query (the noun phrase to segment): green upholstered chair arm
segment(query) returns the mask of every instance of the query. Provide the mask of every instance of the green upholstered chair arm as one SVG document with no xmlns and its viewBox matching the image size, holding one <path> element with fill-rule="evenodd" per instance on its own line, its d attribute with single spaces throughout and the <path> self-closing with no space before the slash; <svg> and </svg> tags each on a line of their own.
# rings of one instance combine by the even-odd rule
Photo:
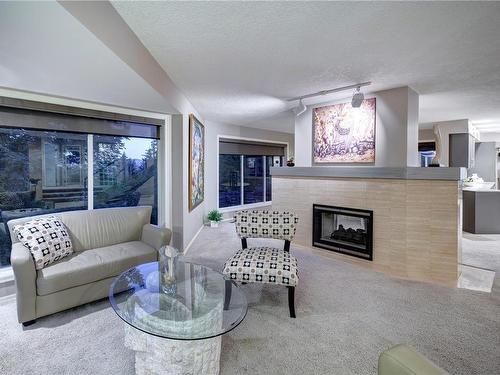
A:
<svg viewBox="0 0 500 375">
<path fill-rule="evenodd" d="M 378 362 L 378 375 L 448 375 L 450 374 L 438 367 L 432 362 L 410 347 L 405 345 L 399 344 L 383 352 L 380 356 Z"/>
</svg>

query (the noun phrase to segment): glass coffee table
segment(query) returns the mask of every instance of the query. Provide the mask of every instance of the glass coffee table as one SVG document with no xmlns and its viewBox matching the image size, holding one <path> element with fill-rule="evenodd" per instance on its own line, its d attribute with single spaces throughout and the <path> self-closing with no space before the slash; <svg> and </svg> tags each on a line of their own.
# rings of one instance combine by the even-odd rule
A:
<svg viewBox="0 0 500 375">
<path fill-rule="evenodd" d="M 125 345 L 135 351 L 135 366 L 137 374 L 219 374 L 221 343 L 221 336 L 238 326 L 245 317 L 247 310 L 247 302 L 244 295 L 236 284 L 228 280 L 220 273 L 201 265 L 179 261 L 175 258 L 160 257 L 160 261 L 139 265 L 128 270 L 115 279 L 110 288 L 109 297 L 112 306 L 117 314 L 125 323 Z"/>
</svg>

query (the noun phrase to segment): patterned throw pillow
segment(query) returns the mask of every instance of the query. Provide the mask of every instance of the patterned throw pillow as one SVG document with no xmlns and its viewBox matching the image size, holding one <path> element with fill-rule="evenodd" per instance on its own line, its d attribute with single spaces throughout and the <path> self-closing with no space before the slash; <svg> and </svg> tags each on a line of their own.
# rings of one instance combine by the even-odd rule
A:
<svg viewBox="0 0 500 375">
<path fill-rule="evenodd" d="M 38 270 L 73 253 L 72 243 L 65 226 L 59 219 L 53 216 L 36 218 L 19 225 L 14 226 L 13 231 L 21 243 L 30 250 L 35 262 L 35 268 Z"/>
</svg>

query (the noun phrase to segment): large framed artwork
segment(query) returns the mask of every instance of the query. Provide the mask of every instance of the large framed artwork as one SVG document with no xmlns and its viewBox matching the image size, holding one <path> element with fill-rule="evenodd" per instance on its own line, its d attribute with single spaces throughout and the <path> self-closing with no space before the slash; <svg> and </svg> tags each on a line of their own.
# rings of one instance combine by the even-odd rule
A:
<svg viewBox="0 0 500 375">
<path fill-rule="evenodd" d="M 205 142 L 204 126 L 192 113 L 189 116 L 189 194 L 189 211 L 191 211 L 201 203 L 204 201 L 204 182 Z"/>
<path fill-rule="evenodd" d="M 313 110 L 313 163 L 321 164 L 324 163 L 375 163 L 375 134 L 376 98 L 364 99 L 360 108 L 353 108 L 350 102 L 315 108 Z"/>
</svg>

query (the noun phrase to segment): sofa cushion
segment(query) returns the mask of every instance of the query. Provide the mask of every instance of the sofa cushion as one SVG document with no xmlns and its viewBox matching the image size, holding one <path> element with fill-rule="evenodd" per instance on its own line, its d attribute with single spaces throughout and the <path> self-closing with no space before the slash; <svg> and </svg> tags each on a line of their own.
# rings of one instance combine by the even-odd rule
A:
<svg viewBox="0 0 500 375">
<path fill-rule="evenodd" d="M 87 210 L 70 211 L 51 214 L 64 223 L 71 238 L 73 245 L 73 250 L 76 252 L 108 246 L 121 243 L 140 240 L 143 226 L 150 222 L 152 208 L 149 206 L 141 206 L 137 207 L 127 207 Z M 20 219 L 10 220 L 8 223 L 11 233 L 12 243 L 19 242 L 13 231 L 13 227 L 17 225 L 33 219 L 33 217 L 25 217 Z M 48 215 L 42 215 L 38 217 L 43 217 Z"/>
<path fill-rule="evenodd" d="M 72 242 L 64 225 L 60 220 L 53 216 L 34 218 L 22 224 L 16 225 L 13 228 L 14 233 L 22 244 L 29 249 L 33 257 L 36 269 L 39 270 L 73 253 L 73 249 Z"/>
<path fill-rule="evenodd" d="M 90 283 L 110 277 L 116 276 L 128 269 L 136 265 L 157 260 L 157 251 L 148 245 L 140 241 L 133 241 L 105 247 L 78 252 L 58 262 L 52 264 L 37 272 L 37 295 L 46 295 L 66 289 Z"/>
</svg>

